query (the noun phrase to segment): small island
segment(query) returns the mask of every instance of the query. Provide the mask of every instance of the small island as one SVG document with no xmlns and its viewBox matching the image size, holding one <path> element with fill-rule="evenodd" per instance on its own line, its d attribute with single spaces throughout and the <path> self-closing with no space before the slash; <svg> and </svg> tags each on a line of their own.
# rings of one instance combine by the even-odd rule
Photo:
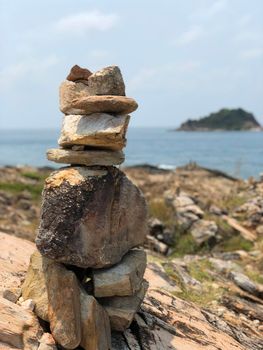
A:
<svg viewBox="0 0 263 350">
<path fill-rule="evenodd" d="M 246 130 L 255 131 L 261 131 L 263 130 L 261 126 L 256 119 L 253 114 L 246 111 L 240 108 L 236 109 L 222 109 L 217 112 L 211 114 L 207 116 L 201 118 L 197 120 L 190 119 L 183 123 L 181 125 L 176 131 L 237 131 L 242 131 Z"/>
</svg>

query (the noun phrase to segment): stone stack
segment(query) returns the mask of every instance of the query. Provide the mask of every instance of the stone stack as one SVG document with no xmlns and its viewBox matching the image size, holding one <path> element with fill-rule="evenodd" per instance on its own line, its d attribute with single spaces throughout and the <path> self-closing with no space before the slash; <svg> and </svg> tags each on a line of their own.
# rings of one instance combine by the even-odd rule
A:
<svg viewBox="0 0 263 350">
<path fill-rule="evenodd" d="M 143 277 L 146 266 L 146 255 L 143 249 L 137 247 L 143 244 L 147 231 L 147 212 L 145 200 L 139 189 L 116 166 L 124 161 L 123 149 L 126 143 L 125 137 L 131 112 L 137 108 L 137 103 L 132 99 L 125 96 L 125 87 L 119 67 L 111 66 L 92 74 L 89 70 L 74 66 L 67 78 L 60 86 L 60 109 L 65 114 L 59 143 L 60 148 L 48 150 L 47 155 L 49 160 L 70 165 L 53 172 L 46 180 L 43 192 L 41 221 L 36 241 L 38 251 L 32 255 L 29 269 L 22 290 L 23 299 L 33 299 L 37 316 L 50 323 L 50 330 L 57 343 L 65 349 L 74 349 L 79 346 L 87 350 L 106 350 L 111 349 L 110 330 L 124 331 L 131 323 L 140 306 L 147 289 L 147 284 Z"/>
</svg>

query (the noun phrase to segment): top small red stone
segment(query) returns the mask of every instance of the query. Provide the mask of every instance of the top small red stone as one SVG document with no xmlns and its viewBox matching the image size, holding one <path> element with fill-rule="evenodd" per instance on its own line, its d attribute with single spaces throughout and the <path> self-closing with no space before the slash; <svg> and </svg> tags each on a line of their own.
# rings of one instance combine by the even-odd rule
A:
<svg viewBox="0 0 263 350">
<path fill-rule="evenodd" d="M 88 80 L 88 79 L 92 73 L 88 69 L 82 68 L 77 65 L 74 65 L 71 69 L 71 70 L 69 74 L 66 79 L 73 82 L 81 80 Z"/>
</svg>

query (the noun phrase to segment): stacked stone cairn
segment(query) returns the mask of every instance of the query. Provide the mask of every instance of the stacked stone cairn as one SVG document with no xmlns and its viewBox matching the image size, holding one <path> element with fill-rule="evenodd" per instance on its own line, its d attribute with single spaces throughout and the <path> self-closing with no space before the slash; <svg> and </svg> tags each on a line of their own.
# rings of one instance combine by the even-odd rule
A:
<svg viewBox="0 0 263 350">
<path fill-rule="evenodd" d="M 23 299 L 32 299 L 35 305 L 34 311 L 39 318 L 49 323 L 51 333 L 59 346 L 66 349 L 82 348 L 86 350 L 107 350 L 111 348 L 111 330 L 122 331 L 129 327 L 142 302 L 147 289 L 147 283 L 143 278 L 146 265 L 146 254 L 142 248 L 137 248 L 143 244 L 147 231 L 147 212 L 145 200 L 141 192 L 116 166 L 124 161 L 123 149 L 126 143 L 125 136 L 131 112 L 137 109 L 137 103 L 132 99 L 125 96 L 125 87 L 120 70 L 117 66 L 108 67 L 92 74 L 89 70 L 74 66 L 67 78 L 60 86 L 60 109 L 65 114 L 60 138 L 58 142 L 61 148 L 48 150 L 47 155 L 49 160 L 70 165 L 53 172 L 46 180 L 43 192 L 41 220 L 36 242 L 38 251 L 33 254 L 22 290 Z"/>
</svg>

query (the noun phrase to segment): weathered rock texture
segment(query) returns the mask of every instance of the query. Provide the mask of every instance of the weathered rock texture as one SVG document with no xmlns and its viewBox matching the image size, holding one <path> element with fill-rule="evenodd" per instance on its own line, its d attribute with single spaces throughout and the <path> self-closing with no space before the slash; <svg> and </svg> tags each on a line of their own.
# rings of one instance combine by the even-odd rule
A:
<svg viewBox="0 0 263 350">
<path fill-rule="evenodd" d="M 48 307 L 48 317 L 50 324 L 50 328 L 53 336 L 58 343 L 67 349 L 74 349 L 80 344 L 81 338 L 81 328 L 80 305 L 80 301 L 79 288 L 77 278 L 73 272 L 68 270 L 61 264 L 48 261 L 50 262 L 46 262 L 44 271 L 47 277 Z"/>
<path fill-rule="evenodd" d="M 109 316 L 112 330 L 123 331 L 129 327 L 133 319 L 141 304 L 146 293 L 148 287 L 148 283 L 144 280 L 142 284 L 141 288 L 136 294 L 132 296 L 120 297 L 120 296 L 105 298 L 100 298 L 100 302 L 106 310 Z"/>
<path fill-rule="evenodd" d="M 81 341 L 80 345 L 87 350 L 109 350 L 111 347 L 111 335 L 109 318 L 107 312 L 103 308 L 96 300 L 93 296 L 86 294 L 82 289 L 80 293 L 81 307 L 81 326 L 82 334 Z"/>
<path fill-rule="evenodd" d="M 128 252 L 121 261 L 121 262 L 108 269 L 102 269 L 94 270 L 93 274 L 94 286 L 94 295 L 97 297 L 126 296 L 129 296 L 134 294 L 140 289 L 144 274 L 146 266 L 146 254 L 143 250 L 135 249 Z"/>
<path fill-rule="evenodd" d="M 201 244 L 211 239 L 215 239 L 218 228 L 215 222 L 201 219 L 201 220 L 196 221 L 191 227 L 191 234 L 196 242 L 197 244 Z"/>
<path fill-rule="evenodd" d="M 121 150 L 126 144 L 126 139 L 125 137 L 130 117 L 128 115 L 118 116 L 118 117 L 104 113 L 98 113 L 87 116 L 73 115 L 64 116 L 61 134 L 58 142 L 60 146 L 82 145 L 95 147 L 114 150 Z"/>
<path fill-rule="evenodd" d="M 65 114 L 77 114 L 86 115 L 96 113 L 101 113 L 101 112 L 113 114 L 128 114 L 136 110 L 138 106 L 135 100 L 124 96 L 102 95 L 94 96 L 90 96 L 85 93 L 87 87 L 85 84 L 79 83 L 78 84 L 71 82 L 71 84 L 75 85 L 79 85 L 76 87 L 70 86 L 70 90 L 67 88 L 70 82 L 66 82 L 61 86 L 60 93 L 60 110 Z"/>
<path fill-rule="evenodd" d="M 12 302 L 6 299 L 0 297 L 0 341 L 16 349 L 33 350 L 38 350 L 38 340 L 41 336 L 43 332 L 35 315 L 30 311 L 26 310 Z M 0 342 L 0 348 L 2 349 L 5 347 L 2 347 Z"/>
<path fill-rule="evenodd" d="M 72 167 L 59 170 L 51 174 L 47 180 L 44 188 L 41 221 L 36 243 L 42 255 L 58 261 L 83 267 L 89 267 L 100 268 L 112 265 L 120 261 L 128 250 L 143 243 L 147 230 L 147 212 L 145 200 L 139 189 L 119 170 L 113 167 L 97 170 L 98 177 L 95 170 L 78 167 Z"/>
<path fill-rule="evenodd" d="M 76 151 L 68 149 L 49 149 L 47 152 L 47 159 L 58 163 L 75 164 L 91 166 L 96 165 L 105 165 L 109 166 L 114 165 L 119 165 L 124 162 L 125 157 L 122 151 L 112 151 L 92 150 Z"/>
<path fill-rule="evenodd" d="M 37 250 L 35 253 L 31 255 L 29 267 L 27 273 L 26 278 L 22 287 L 22 295 L 24 299 L 32 299 L 35 303 L 35 312 L 42 320 L 48 321 L 48 298 L 46 284 L 46 277 L 43 270 L 44 268 L 44 263 L 43 258 Z"/>
<path fill-rule="evenodd" d="M 17 301 L 21 294 L 21 286 L 25 277 L 27 268 L 29 263 L 30 256 L 34 251 L 35 247 L 34 244 L 28 241 L 0 232 L 0 296 L 5 298 L 13 302 Z"/>
<path fill-rule="evenodd" d="M 118 95 L 125 96 L 125 86 L 120 69 L 116 66 L 110 66 L 103 69 L 94 73 L 89 77 L 88 82 L 89 89 L 90 95 Z"/>
</svg>

